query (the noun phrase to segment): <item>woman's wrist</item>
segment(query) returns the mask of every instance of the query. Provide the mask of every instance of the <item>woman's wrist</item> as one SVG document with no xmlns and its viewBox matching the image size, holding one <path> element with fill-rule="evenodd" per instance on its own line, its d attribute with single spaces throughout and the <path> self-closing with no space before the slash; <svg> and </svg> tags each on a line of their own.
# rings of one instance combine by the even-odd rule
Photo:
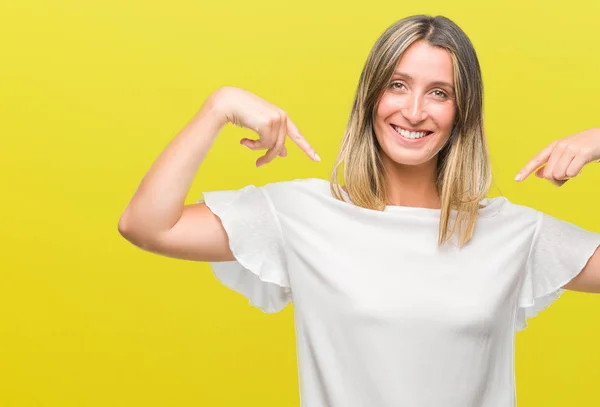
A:
<svg viewBox="0 0 600 407">
<path fill-rule="evenodd" d="M 224 127 L 229 121 L 230 113 L 226 94 L 229 87 L 225 86 L 214 91 L 206 100 L 201 110 L 203 116 L 209 116 L 215 120 L 215 125 L 219 128 Z"/>
</svg>

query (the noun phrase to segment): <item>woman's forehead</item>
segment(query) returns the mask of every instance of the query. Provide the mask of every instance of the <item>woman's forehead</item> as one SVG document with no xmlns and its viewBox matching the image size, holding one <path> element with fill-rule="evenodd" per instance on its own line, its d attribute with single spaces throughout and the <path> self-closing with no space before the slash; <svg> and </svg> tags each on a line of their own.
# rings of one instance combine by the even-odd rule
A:
<svg viewBox="0 0 600 407">
<path fill-rule="evenodd" d="M 452 57 L 448 51 L 442 48 L 433 46 L 423 41 L 418 41 L 407 48 L 397 63 L 395 71 L 395 75 L 402 76 L 414 81 L 427 81 L 446 82 L 453 85 L 454 71 Z"/>
</svg>

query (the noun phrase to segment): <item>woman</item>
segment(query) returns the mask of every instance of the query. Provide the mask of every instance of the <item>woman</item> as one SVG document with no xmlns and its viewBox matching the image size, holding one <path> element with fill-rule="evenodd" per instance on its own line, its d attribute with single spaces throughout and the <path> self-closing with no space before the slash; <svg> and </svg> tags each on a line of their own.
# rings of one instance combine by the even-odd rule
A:
<svg viewBox="0 0 600 407">
<path fill-rule="evenodd" d="M 251 149 L 268 149 L 257 167 L 286 154 L 284 141 L 288 135 L 313 161 L 320 158 L 283 110 L 247 91 L 226 86 L 212 94 L 194 119 L 170 144 L 148 172 L 118 223 L 124 237 L 146 250 L 178 258 L 210 262 L 217 277 L 266 312 L 277 312 L 294 301 L 302 404 L 307 407 L 410 406 L 515 406 L 513 334 L 526 326 L 526 319 L 551 303 L 565 289 L 600 293 L 600 235 L 499 197 L 486 200 L 491 177 L 483 124 L 481 67 L 471 43 L 460 28 L 444 17 L 415 16 L 403 19 L 387 29 L 374 46 L 364 67 L 336 167 L 344 166 L 342 187 L 334 169 L 331 181 L 306 179 L 204 194 L 204 201 L 184 207 L 184 201 L 196 172 L 221 128 L 228 122 L 256 131 L 259 140 L 243 139 L 241 143 Z M 600 158 L 600 129 L 592 129 L 558 141 L 546 148 L 519 173 L 519 181 L 540 167 L 536 174 L 559 185 L 579 173 L 584 165 Z"/>
</svg>

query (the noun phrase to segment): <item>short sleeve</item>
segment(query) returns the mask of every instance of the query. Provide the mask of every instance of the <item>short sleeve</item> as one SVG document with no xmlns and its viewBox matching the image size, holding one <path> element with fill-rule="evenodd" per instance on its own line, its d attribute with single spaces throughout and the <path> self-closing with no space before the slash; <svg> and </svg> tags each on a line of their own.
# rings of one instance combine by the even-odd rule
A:
<svg viewBox="0 0 600 407">
<path fill-rule="evenodd" d="M 240 190 L 205 192 L 199 202 L 204 202 L 213 213 L 219 217 L 228 236 L 230 248 L 236 260 L 224 262 L 209 262 L 216 278 L 227 287 L 239 293 L 248 299 L 250 304 L 268 313 L 280 312 L 291 301 L 291 292 L 287 270 L 284 240 L 276 212 L 265 188 L 250 185 Z"/>
<path fill-rule="evenodd" d="M 540 312 L 550 306 L 565 290 L 561 288 L 579 273 L 600 244 L 600 235 L 586 230 L 571 223 L 557 219 L 541 212 L 537 212 L 537 222 L 528 259 L 526 265 L 525 276 L 519 299 L 519 308 L 517 312 L 517 331 L 527 328 L 527 319 L 534 317 Z"/>
</svg>

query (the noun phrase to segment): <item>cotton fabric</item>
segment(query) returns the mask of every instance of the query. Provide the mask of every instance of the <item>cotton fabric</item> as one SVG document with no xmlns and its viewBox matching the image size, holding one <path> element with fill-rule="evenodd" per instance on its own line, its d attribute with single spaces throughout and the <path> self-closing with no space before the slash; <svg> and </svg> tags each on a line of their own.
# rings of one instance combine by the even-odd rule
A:
<svg viewBox="0 0 600 407">
<path fill-rule="evenodd" d="M 205 192 L 203 202 L 221 219 L 236 261 L 210 263 L 215 275 L 223 284 L 245 296 L 251 304 L 267 313 L 278 312 L 293 301 L 297 346 L 301 407 L 482 407 L 515 406 L 514 348 L 515 332 L 527 327 L 527 320 L 551 304 L 564 291 L 560 288 L 577 275 L 600 244 L 600 235 L 501 197 L 483 200 L 471 242 L 459 249 L 455 240 L 441 247 L 437 245 L 440 210 L 389 205 L 382 211 L 366 209 L 332 197 L 327 180 L 304 179 L 269 184 L 261 187 L 250 185 L 240 190 Z"/>
</svg>

